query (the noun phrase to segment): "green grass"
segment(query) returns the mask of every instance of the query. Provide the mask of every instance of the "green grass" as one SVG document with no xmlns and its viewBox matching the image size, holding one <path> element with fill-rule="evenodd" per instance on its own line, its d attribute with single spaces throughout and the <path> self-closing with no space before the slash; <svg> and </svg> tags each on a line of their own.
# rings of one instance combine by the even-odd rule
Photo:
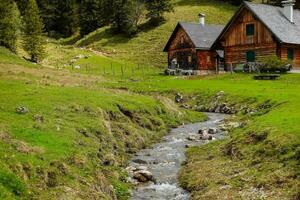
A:
<svg viewBox="0 0 300 200">
<path fill-rule="evenodd" d="M 88 35 L 76 42 L 76 45 L 81 46 L 86 46 L 105 53 L 114 58 L 141 65 L 165 67 L 166 65 L 167 55 L 162 51 L 178 21 L 198 22 L 198 15 L 200 12 L 206 14 L 206 20 L 207 24 L 226 24 L 237 8 L 229 4 L 215 0 L 202 1 L 198 0 L 193 1 L 189 0 L 175 0 L 175 9 L 174 13 L 168 13 L 165 15 L 166 21 L 157 27 L 150 27 L 144 19 L 140 25 L 140 31 L 134 38 L 128 38 L 122 34 L 117 35 L 113 34 L 108 27 L 101 28 L 98 30 Z"/>
<path fill-rule="evenodd" d="M 216 76 L 183 78 L 179 77 L 152 76 L 138 82 L 123 81 L 121 87 L 133 92 L 147 94 L 158 94 L 172 96 L 179 92 L 185 95 L 187 104 L 193 105 L 209 104 L 217 92 L 224 91 L 226 96 L 221 100 L 238 109 L 244 105 L 255 110 L 267 103 L 274 107 L 268 112 L 263 111 L 253 115 L 240 114 L 236 120 L 240 120 L 246 123 L 245 127 L 231 131 L 229 139 L 200 148 L 195 148 L 188 151 L 188 164 L 182 169 L 181 180 L 183 186 L 192 192 L 192 199 L 223 199 L 224 195 L 234 198 L 252 198 L 254 194 L 246 194 L 246 191 L 252 188 L 262 188 L 270 199 L 277 195 L 282 199 L 289 199 L 299 195 L 299 182 L 300 168 L 299 164 L 300 126 L 300 101 L 300 74 L 289 74 L 283 75 L 276 81 L 261 81 L 253 80 L 253 75 L 241 74 L 227 74 Z M 228 148 L 237 151 L 241 158 L 235 159 L 221 152 Z M 110 82 L 105 82 L 105 87 L 117 89 L 120 85 Z M 256 138 L 266 133 L 268 138 L 255 142 Z M 219 189 L 228 184 L 232 189 L 225 190 Z M 244 192 L 239 193 L 240 189 Z"/>
<path fill-rule="evenodd" d="M 142 24 L 141 31 L 136 37 L 128 39 L 121 35 L 113 35 L 106 26 L 76 42 L 78 46 L 85 46 L 104 52 L 104 54 L 70 46 L 64 46 L 53 40 L 47 45 L 47 57 L 41 65 L 56 68 L 52 70 L 29 63 L 0 47 L 0 165 L 1 170 L 0 189 L 0 198 L 15 199 L 20 193 L 33 197 L 48 199 L 65 198 L 59 195 L 66 193 L 63 185 L 73 189 L 67 194 L 70 198 L 79 196 L 86 199 L 110 199 L 109 193 L 115 193 L 119 199 L 127 199 L 130 186 L 125 183 L 126 176 L 123 171 L 130 154 L 160 139 L 169 127 L 175 126 L 184 121 L 204 120 L 203 114 L 182 110 L 171 100 L 177 92 L 182 93 L 190 107 L 209 103 L 218 91 L 225 91 L 226 96 L 222 100 L 235 107 L 245 106 L 255 109 L 268 102 L 274 106 L 268 113 L 259 112 L 254 115 L 239 114 L 236 119 L 245 122 L 245 127 L 230 131 L 230 138 L 198 148 L 189 149 L 187 154 L 188 160 L 181 173 L 180 180 L 182 185 L 192 192 L 192 199 L 222 199 L 226 196 L 235 199 L 260 199 L 261 197 L 246 193 L 253 188 L 260 188 L 268 195 L 268 199 L 284 199 L 299 198 L 300 113 L 300 75 L 294 74 L 282 75 L 278 81 L 254 81 L 251 75 L 241 74 L 186 78 L 182 77 L 169 77 L 158 75 L 159 70 L 148 66 L 165 66 L 167 56 L 161 52 L 177 21 L 197 21 L 197 14 L 202 11 L 207 15 L 207 23 L 225 24 L 237 8 L 225 3 L 213 0 L 205 1 L 184 1 L 177 1 L 175 12 L 166 15 L 167 22 L 155 28 L 149 28 L 146 24 Z M 86 55 L 88 59 L 80 59 L 74 64 L 82 66 L 80 70 L 71 69 L 70 60 L 79 54 Z M 19 106 L 27 106 L 31 112 L 23 115 L 16 114 L 15 109 Z M 44 116 L 43 124 L 34 120 L 35 114 Z M 63 173 L 61 167 L 64 163 L 67 167 L 67 173 Z M 87 185 L 92 185 L 105 191 L 94 190 Z M 236 153 L 241 157 L 235 158 L 230 153 Z M 266 133 L 267 138 L 256 140 Z M 121 67 L 124 67 L 124 76 L 121 76 Z M 229 185 L 229 189 L 221 189 L 225 185 Z M 50 173 L 56 174 L 51 179 Z M 114 186 L 113 192 L 110 185 Z"/>
<path fill-rule="evenodd" d="M 76 62 L 71 66 L 68 67 L 71 71 L 79 73 L 92 74 L 99 75 L 119 80 L 120 79 L 125 79 L 132 78 L 130 79 L 142 78 L 146 76 L 153 75 L 159 73 L 159 70 L 150 66 L 147 66 L 139 65 L 128 62 L 121 61 L 104 56 L 91 55 L 90 57 L 81 59 Z M 75 69 L 75 65 L 80 66 L 80 69 Z"/>
<path fill-rule="evenodd" d="M 72 188 L 73 193 L 83 198 L 94 199 L 109 199 L 113 193 L 120 199 L 126 199 L 129 194 L 128 190 L 130 186 L 126 181 L 123 169 L 132 153 L 153 143 L 161 138 L 170 127 L 174 127 L 185 121 L 197 121 L 205 119 L 204 115 L 187 111 L 182 111 L 172 102 L 168 104 L 168 100 L 162 97 L 136 94 L 122 90 L 103 89 L 99 81 L 78 85 L 74 80 L 81 82 L 87 82 L 91 80 L 99 80 L 98 75 L 86 74 L 81 75 L 63 70 L 42 68 L 41 66 L 29 64 L 18 57 L 5 50 L 1 49 L 0 75 L 0 168 L 6 171 L 0 171 L 0 188 L 1 198 L 13 199 L 35 198 L 49 199 L 64 198 L 60 196 L 66 192 L 61 186 Z M 16 114 L 16 107 L 24 106 L 30 110 L 25 114 Z M 39 121 L 34 118 L 42 116 L 43 120 Z M 102 188 L 102 190 L 93 190 L 94 187 Z M 113 191 L 111 185 L 115 186 Z"/>
<path fill-rule="evenodd" d="M 9 51 L 9 50 L 5 48 L 0 46 L 0 62 L 2 63 L 13 64 L 17 64 L 28 67 L 32 67 L 35 65 L 33 64 L 22 59 L 21 59 L 13 53 Z"/>
</svg>

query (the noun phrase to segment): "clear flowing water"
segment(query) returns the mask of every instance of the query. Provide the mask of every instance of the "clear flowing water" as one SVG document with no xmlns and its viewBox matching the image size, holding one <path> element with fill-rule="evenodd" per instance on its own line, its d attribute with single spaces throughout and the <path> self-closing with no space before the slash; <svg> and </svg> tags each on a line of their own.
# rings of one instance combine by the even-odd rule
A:
<svg viewBox="0 0 300 200">
<path fill-rule="evenodd" d="M 145 166 L 154 176 L 156 180 L 155 184 L 153 183 L 138 185 L 133 192 L 132 200 L 189 200 L 189 193 L 180 187 L 177 179 L 181 164 L 185 159 L 186 145 L 193 146 L 202 145 L 208 142 L 206 141 L 191 141 L 187 138 L 190 137 L 197 136 L 199 129 L 210 128 L 217 128 L 224 119 L 226 115 L 213 113 L 208 113 L 209 120 L 204 122 L 192 124 L 184 125 L 178 128 L 172 129 L 170 133 L 163 138 L 162 142 L 155 145 L 151 148 L 140 151 L 132 160 L 140 159 L 147 162 L 147 164 L 138 164 L 130 161 L 130 166 L 135 167 Z M 213 138 L 217 139 L 224 137 L 223 133 L 219 131 Z"/>
</svg>

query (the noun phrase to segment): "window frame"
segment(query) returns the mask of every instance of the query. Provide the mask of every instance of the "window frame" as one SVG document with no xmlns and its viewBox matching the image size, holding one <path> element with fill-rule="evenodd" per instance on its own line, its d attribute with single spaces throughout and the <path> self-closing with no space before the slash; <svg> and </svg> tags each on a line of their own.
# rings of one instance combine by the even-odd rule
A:
<svg viewBox="0 0 300 200">
<path fill-rule="evenodd" d="M 293 61 L 295 57 L 295 53 L 294 49 L 290 48 L 288 48 L 287 51 L 287 59 L 291 61 Z"/>
<path fill-rule="evenodd" d="M 253 23 L 248 23 L 250 24 L 246 24 L 246 36 L 249 37 L 256 35 L 255 34 L 255 24 Z"/>
</svg>

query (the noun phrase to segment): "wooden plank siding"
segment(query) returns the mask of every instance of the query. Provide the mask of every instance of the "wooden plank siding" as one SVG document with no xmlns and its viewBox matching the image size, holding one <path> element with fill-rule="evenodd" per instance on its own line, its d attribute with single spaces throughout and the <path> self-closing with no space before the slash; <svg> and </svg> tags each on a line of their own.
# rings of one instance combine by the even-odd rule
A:
<svg viewBox="0 0 300 200">
<path fill-rule="evenodd" d="M 168 51 L 168 61 L 169 65 L 170 65 L 173 59 L 176 58 L 179 64 L 180 68 L 186 69 L 201 70 L 216 70 L 216 64 L 215 59 L 217 55 L 217 53 L 213 50 L 202 50 L 196 49 L 193 43 L 183 28 L 179 27 L 176 31 L 176 32 L 170 44 Z"/>
<path fill-rule="evenodd" d="M 279 46 L 278 55 L 282 60 L 287 60 L 288 58 L 288 49 L 293 49 L 294 51 L 294 60 L 292 61 L 294 68 L 299 69 L 300 69 L 300 45 L 296 45 L 282 44 L 277 45 Z"/>
<path fill-rule="evenodd" d="M 236 64 L 245 63 L 246 61 L 246 52 L 250 50 L 255 52 L 256 56 L 256 60 L 260 60 L 260 58 L 262 58 L 266 56 L 270 56 L 278 54 L 277 53 L 277 44 L 275 43 L 271 43 L 273 44 L 265 44 L 264 46 L 260 45 L 242 45 L 229 47 L 225 47 L 225 59 L 226 65 L 234 64 L 233 65 L 233 66 Z"/>
<path fill-rule="evenodd" d="M 238 18 L 227 32 L 224 37 L 223 46 L 234 46 L 239 45 L 260 44 L 267 44 L 274 43 L 275 41 L 272 36 L 271 32 L 258 20 L 253 16 L 252 12 L 251 12 L 245 8 L 244 9 L 240 14 Z M 254 24 L 254 36 L 246 36 L 246 25 L 248 25 L 249 24 Z"/>
<path fill-rule="evenodd" d="M 273 55 L 277 55 L 277 43 L 272 34 L 265 26 L 265 25 L 258 20 L 247 8 L 244 8 L 236 19 L 229 28 L 221 41 L 221 45 L 224 47 L 225 53 L 225 64 L 228 70 L 229 66 L 237 64 L 246 62 L 246 55 L 247 51 L 255 51 L 256 60 L 262 57 Z M 254 36 L 247 36 L 246 31 L 246 27 L 249 23 L 254 25 Z"/>
<path fill-rule="evenodd" d="M 179 27 L 174 37 L 173 38 L 168 51 L 168 62 L 170 66 L 172 59 L 176 58 L 179 64 L 180 68 L 189 69 L 194 69 L 196 70 L 198 68 L 197 63 L 196 49 L 193 43 L 189 37 L 184 30 L 180 27 Z"/>
<path fill-rule="evenodd" d="M 197 53 L 198 62 L 199 70 L 216 70 L 216 59 L 217 53 L 214 51 L 212 51 L 198 50 Z"/>
</svg>

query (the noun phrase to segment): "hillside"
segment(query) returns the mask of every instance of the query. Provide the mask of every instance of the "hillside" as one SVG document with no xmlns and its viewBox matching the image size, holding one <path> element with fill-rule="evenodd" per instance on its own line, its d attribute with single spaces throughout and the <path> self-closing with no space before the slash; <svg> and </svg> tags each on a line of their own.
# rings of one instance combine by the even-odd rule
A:
<svg viewBox="0 0 300 200">
<path fill-rule="evenodd" d="M 160 96 L 152 97 L 119 90 L 104 89 L 98 86 L 105 80 L 98 76 L 73 74 L 66 71 L 58 71 L 33 65 L 20 59 L 5 49 L 0 48 L 0 95 L 0 147 L 1 151 L 0 156 L 0 199 L 23 199 L 30 198 L 53 199 L 75 198 L 108 199 L 115 198 L 124 199 L 129 195 L 128 190 L 130 186 L 125 182 L 126 176 L 123 168 L 126 164 L 130 154 L 156 141 L 172 126 L 176 126 L 184 121 L 199 120 L 204 116 L 200 114 L 189 114 L 185 111 L 180 111 L 175 106 L 170 107 L 169 100 Z M 181 112 L 179 116 L 173 112 Z"/>
<path fill-rule="evenodd" d="M 206 199 L 265 199 L 296 200 L 300 198 L 300 104 L 300 74 L 284 74 L 276 81 L 255 81 L 252 74 L 230 74 L 184 77 L 159 75 L 166 63 L 166 55 L 161 51 L 178 20 L 196 22 L 199 11 L 207 15 L 206 23 L 215 24 L 225 24 L 237 8 L 228 4 L 215 0 L 176 0 L 175 12 L 166 14 L 166 22 L 155 28 L 150 28 L 143 19 L 138 35 L 129 39 L 122 35 L 113 35 L 106 26 L 77 41 L 76 37 L 58 40 L 47 38 L 46 57 L 41 64 L 33 64 L 20 57 L 27 56 L 22 49 L 18 50 L 18 56 L 0 46 L 0 199 L 118 199 L 125 200 L 130 198 L 132 185 L 128 180 L 128 173 L 125 169 L 130 158 L 138 152 L 158 142 L 172 128 L 187 123 L 203 121 L 208 118 L 201 112 L 224 105 L 237 113 L 233 116 L 229 116 L 225 121 L 237 125 L 229 128 L 226 138 L 198 147 L 186 146 L 187 161 L 183 163 L 179 178 L 180 185 L 191 193 L 191 200 Z M 179 93 L 184 97 L 181 103 L 174 103 L 174 96 Z"/>
<path fill-rule="evenodd" d="M 198 15 L 200 13 L 206 13 L 206 23 L 211 24 L 226 24 L 237 8 L 229 4 L 214 0 L 201 1 L 199 0 L 194 1 L 190 0 L 176 0 L 175 12 L 169 13 L 165 15 L 166 21 L 158 27 L 152 27 L 147 24 L 147 21 L 143 20 L 140 25 L 140 31 L 134 38 L 128 38 L 122 34 L 116 35 L 112 34 L 108 27 L 101 28 L 98 30 L 86 36 L 75 43 L 78 46 L 82 46 L 95 49 L 117 59 L 137 64 L 162 67 L 165 67 L 166 63 L 166 54 L 162 52 L 163 49 L 178 21 L 195 22 L 199 22 Z"/>
</svg>

